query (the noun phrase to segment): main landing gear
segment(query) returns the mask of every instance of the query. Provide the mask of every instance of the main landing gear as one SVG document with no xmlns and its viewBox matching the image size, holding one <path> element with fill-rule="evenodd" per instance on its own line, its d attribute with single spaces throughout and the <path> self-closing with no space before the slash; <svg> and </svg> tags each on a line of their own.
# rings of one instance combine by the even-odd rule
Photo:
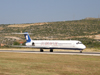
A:
<svg viewBox="0 0 100 75">
<path fill-rule="evenodd" d="M 82 50 L 80 50 L 80 53 L 82 53 Z"/>
<path fill-rule="evenodd" d="M 40 49 L 40 52 L 44 52 L 43 49 Z M 50 52 L 53 52 L 53 49 L 50 49 Z"/>
<path fill-rule="evenodd" d="M 43 52 L 43 49 L 40 49 L 40 52 Z"/>
<path fill-rule="evenodd" d="M 53 52 L 53 49 L 50 49 L 50 52 Z"/>
</svg>

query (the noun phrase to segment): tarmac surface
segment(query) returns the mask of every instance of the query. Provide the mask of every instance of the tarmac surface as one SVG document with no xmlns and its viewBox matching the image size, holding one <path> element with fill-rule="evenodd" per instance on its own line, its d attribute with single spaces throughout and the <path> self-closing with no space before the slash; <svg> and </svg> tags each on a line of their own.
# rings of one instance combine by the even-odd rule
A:
<svg viewBox="0 0 100 75">
<path fill-rule="evenodd" d="M 87 55 L 96 56 L 100 56 L 100 52 L 81 52 L 83 53 L 77 52 L 71 52 L 67 51 L 69 52 L 65 51 L 56 51 L 52 52 L 46 51 L 42 52 L 38 51 L 26 50 L 0 50 L 0 52 L 8 52 L 21 53 L 31 53 L 35 54 L 33 53 L 40 54 L 59 54 L 72 55 Z"/>
</svg>

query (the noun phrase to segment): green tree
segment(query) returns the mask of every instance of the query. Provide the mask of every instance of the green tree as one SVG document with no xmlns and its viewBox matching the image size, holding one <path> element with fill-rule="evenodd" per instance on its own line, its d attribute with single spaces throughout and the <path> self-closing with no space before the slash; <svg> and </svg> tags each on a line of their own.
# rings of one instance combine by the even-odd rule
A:
<svg viewBox="0 0 100 75">
<path fill-rule="evenodd" d="M 18 42 L 14 42 L 14 45 L 20 45 L 20 43 Z"/>
</svg>

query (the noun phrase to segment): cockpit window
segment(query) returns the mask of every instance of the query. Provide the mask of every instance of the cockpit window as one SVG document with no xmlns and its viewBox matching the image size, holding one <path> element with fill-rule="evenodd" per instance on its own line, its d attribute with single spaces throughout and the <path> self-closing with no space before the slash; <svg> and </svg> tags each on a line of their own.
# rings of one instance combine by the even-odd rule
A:
<svg viewBox="0 0 100 75">
<path fill-rule="evenodd" d="M 75 44 L 82 44 L 82 42 L 78 42 Z"/>
</svg>

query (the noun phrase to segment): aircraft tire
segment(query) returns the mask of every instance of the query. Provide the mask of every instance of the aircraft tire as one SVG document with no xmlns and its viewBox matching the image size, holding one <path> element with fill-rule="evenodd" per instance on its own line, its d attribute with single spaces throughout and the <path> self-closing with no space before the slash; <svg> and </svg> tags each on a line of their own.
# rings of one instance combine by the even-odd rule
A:
<svg viewBox="0 0 100 75">
<path fill-rule="evenodd" d="M 40 52 L 43 52 L 43 49 L 40 49 Z"/>
<path fill-rule="evenodd" d="M 80 50 L 80 53 L 82 53 L 82 50 Z"/>
<path fill-rule="evenodd" d="M 50 52 L 53 52 L 53 49 L 50 49 Z"/>
</svg>

